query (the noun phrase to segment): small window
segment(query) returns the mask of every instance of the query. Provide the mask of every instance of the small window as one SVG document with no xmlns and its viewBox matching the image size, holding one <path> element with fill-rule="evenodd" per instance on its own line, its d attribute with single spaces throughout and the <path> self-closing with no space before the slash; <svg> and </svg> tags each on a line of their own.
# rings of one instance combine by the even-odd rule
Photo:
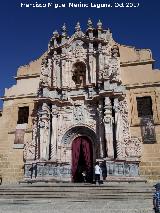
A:
<svg viewBox="0 0 160 213">
<path fill-rule="evenodd" d="M 17 124 L 19 124 L 28 123 L 29 111 L 29 107 L 27 106 L 23 107 L 19 107 L 18 114 L 18 119 Z"/>
<path fill-rule="evenodd" d="M 144 97 L 138 97 L 136 98 L 137 102 L 137 105 L 138 117 L 140 117 L 153 116 L 152 107 L 152 100 L 150 96 L 146 97 L 148 96 Z"/>
</svg>

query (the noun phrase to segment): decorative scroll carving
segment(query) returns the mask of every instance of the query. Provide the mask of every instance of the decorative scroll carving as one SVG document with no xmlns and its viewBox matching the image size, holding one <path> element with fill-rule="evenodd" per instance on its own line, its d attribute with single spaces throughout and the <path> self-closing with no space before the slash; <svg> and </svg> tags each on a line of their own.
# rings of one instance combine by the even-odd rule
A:
<svg viewBox="0 0 160 213">
<path fill-rule="evenodd" d="M 116 132 L 116 141 L 117 147 L 116 147 L 117 152 L 117 156 L 120 160 L 121 157 L 122 159 L 126 157 L 125 149 L 126 143 L 128 143 L 129 140 L 130 142 L 129 122 L 128 124 L 128 109 L 126 99 L 122 100 L 123 101 L 118 101 L 118 99 L 115 99 L 114 106 L 115 110 L 115 114 Z"/>
<path fill-rule="evenodd" d="M 116 132 L 117 152 L 117 156 L 119 159 L 123 159 L 126 157 L 134 157 L 139 158 L 141 155 L 141 139 L 136 137 L 131 137 L 130 133 L 130 129 L 128 119 L 128 109 L 126 99 L 121 100 L 123 101 L 118 101 L 116 98 L 115 103 L 115 107 L 116 115 L 115 119 L 116 123 Z"/>
<path fill-rule="evenodd" d="M 24 145 L 24 159 L 25 161 L 30 160 L 35 160 L 35 153 L 36 145 L 32 142 L 34 141 L 26 141 Z"/>
<path fill-rule="evenodd" d="M 75 106 L 74 109 L 73 113 L 74 115 L 73 114 L 74 118 L 74 122 L 77 123 L 82 123 L 84 120 L 84 111 L 83 106 Z"/>
<path fill-rule="evenodd" d="M 85 120 L 84 122 L 93 129 L 96 129 L 96 120 L 98 116 L 97 107 L 96 103 L 95 105 L 87 104 L 89 105 L 84 106 L 84 110 Z"/>
<path fill-rule="evenodd" d="M 48 62 L 48 58 L 46 56 L 42 59 L 41 68 L 40 83 L 40 85 L 47 86 L 48 86 L 48 71 L 47 66 Z"/>
<path fill-rule="evenodd" d="M 77 45 L 75 49 L 74 48 L 73 54 L 74 54 L 76 58 L 80 58 L 84 56 L 85 54 L 85 52 L 83 47 L 80 43 L 78 44 Z"/>
<path fill-rule="evenodd" d="M 126 143 L 126 155 L 129 157 L 140 157 L 142 153 L 142 143 L 141 139 L 136 137 L 132 137 L 131 140 Z"/>
<path fill-rule="evenodd" d="M 38 150 L 37 138 L 38 136 L 38 128 L 37 117 L 34 117 L 33 120 L 33 127 L 32 136 L 32 140 L 30 141 L 27 140 L 24 144 L 24 159 L 25 161 L 38 159 L 39 156 L 37 155 L 39 155 Z"/>
<path fill-rule="evenodd" d="M 121 83 L 120 72 L 120 61 L 119 57 L 117 53 L 113 48 L 113 46 L 111 49 L 111 44 L 108 44 L 108 46 L 104 48 L 103 48 L 104 60 L 103 78 L 107 80 L 108 79 L 112 82 L 117 82 Z"/>
</svg>

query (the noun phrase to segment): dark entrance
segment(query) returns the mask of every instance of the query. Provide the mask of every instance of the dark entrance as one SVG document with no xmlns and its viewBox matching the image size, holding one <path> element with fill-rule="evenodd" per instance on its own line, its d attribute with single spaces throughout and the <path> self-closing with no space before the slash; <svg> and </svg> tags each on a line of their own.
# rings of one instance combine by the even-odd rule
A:
<svg viewBox="0 0 160 213">
<path fill-rule="evenodd" d="M 93 156 L 92 143 L 88 138 L 84 136 L 80 136 L 75 139 L 74 140 L 72 144 L 72 181 L 75 182 L 83 182 L 83 177 L 82 173 L 85 172 L 86 176 L 86 182 L 92 182 L 93 180 Z"/>
</svg>

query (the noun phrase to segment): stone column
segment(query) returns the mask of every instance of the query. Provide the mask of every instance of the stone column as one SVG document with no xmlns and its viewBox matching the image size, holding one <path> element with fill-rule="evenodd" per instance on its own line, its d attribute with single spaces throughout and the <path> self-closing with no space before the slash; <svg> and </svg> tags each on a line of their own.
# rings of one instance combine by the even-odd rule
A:
<svg viewBox="0 0 160 213">
<path fill-rule="evenodd" d="M 72 73 L 73 75 L 72 70 L 72 62 L 70 58 L 68 60 L 68 75 L 69 87 L 72 87 L 73 86 Z"/>
<path fill-rule="evenodd" d="M 57 62 L 56 62 L 56 57 L 55 56 L 53 57 L 53 75 L 52 75 L 52 85 L 53 87 L 57 87 L 57 77 L 56 76 L 57 75 Z M 54 53 L 55 55 L 56 53 Z M 55 51 L 54 51 L 55 52 Z"/>
<path fill-rule="evenodd" d="M 54 160 L 52 161 L 56 160 L 57 150 L 57 107 L 54 105 L 52 105 L 52 128 L 51 143 L 51 160 Z"/>
<path fill-rule="evenodd" d="M 48 59 L 48 83 L 50 87 L 52 83 L 52 78 L 53 68 L 53 64 L 52 59 L 50 56 Z"/>
<path fill-rule="evenodd" d="M 43 160 L 49 160 L 49 152 L 50 136 L 50 111 L 49 107 L 47 103 L 43 103 L 41 112 L 40 113 L 40 118 L 39 122 L 40 130 L 40 159 Z"/>
<path fill-rule="evenodd" d="M 91 43 L 89 43 L 89 56 L 88 54 L 89 62 L 89 68 L 90 74 L 89 72 L 90 76 L 90 82 L 88 83 L 96 83 L 92 80 L 94 79 L 94 75 L 93 71 L 94 73 L 93 66 L 93 44 Z M 87 78 L 89 76 L 86 76 L 86 80 Z"/>
<path fill-rule="evenodd" d="M 105 154 L 106 153 L 105 148 L 105 139 L 104 134 L 105 134 L 104 130 L 103 115 L 103 99 L 100 99 L 99 102 L 99 134 L 100 150 L 100 156 L 101 158 L 106 157 Z"/>
<path fill-rule="evenodd" d="M 102 50 L 102 46 L 100 42 L 98 45 L 99 59 L 99 77 L 98 75 L 99 80 L 102 80 L 103 74 L 103 68 L 104 70 L 103 63 L 103 59 Z"/>
<path fill-rule="evenodd" d="M 66 87 L 66 62 L 64 58 L 64 56 L 61 60 L 62 69 L 61 67 L 62 71 L 61 74 L 62 76 L 61 75 L 62 81 L 61 86 L 64 87 Z"/>
<path fill-rule="evenodd" d="M 116 98 L 115 97 L 114 102 L 115 115 L 116 139 L 116 145 L 117 159 L 124 160 L 126 156 L 126 143 L 130 143 L 131 138 L 130 135 L 130 131 L 128 119 L 128 109 L 126 99 L 121 100 L 121 101 Z"/>
<path fill-rule="evenodd" d="M 110 158 L 114 158 L 114 154 L 113 141 L 113 123 L 112 112 L 112 108 L 111 101 L 109 97 L 105 97 L 105 103 L 104 110 L 105 108 L 104 115 L 104 119 L 105 133 L 106 145 L 107 157 Z"/>
</svg>

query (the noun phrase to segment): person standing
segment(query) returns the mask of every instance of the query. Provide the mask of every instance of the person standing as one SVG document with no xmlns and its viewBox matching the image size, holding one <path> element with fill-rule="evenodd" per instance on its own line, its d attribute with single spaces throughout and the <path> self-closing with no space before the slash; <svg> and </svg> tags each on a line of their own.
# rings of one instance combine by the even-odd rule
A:
<svg viewBox="0 0 160 213">
<path fill-rule="evenodd" d="M 100 186 L 100 179 L 101 169 L 99 165 L 99 162 L 96 162 L 95 169 L 95 183 L 96 185 L 97 181 Z"/>
<path fill-rule="evenodd" d="M 155 185 L 156 191 L 154 194 L 153 198 L 153 202 L 155 213 L 160 213 L 160 183 L 158 183 Z"/>
</svg>

